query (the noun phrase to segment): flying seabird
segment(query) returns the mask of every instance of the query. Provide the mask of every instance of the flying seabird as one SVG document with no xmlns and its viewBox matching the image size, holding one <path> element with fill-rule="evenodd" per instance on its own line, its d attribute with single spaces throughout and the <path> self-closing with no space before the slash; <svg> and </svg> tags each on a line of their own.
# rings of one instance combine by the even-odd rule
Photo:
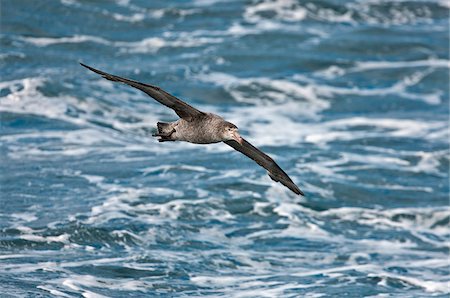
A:
<svg viewBox="0 0 450 298">
<path fill-rule="evenodd" d="M 252 159 L 261 166 L 267 170 L 270 178 L 275 181 L 281 183 L 297 195 L 305 195 L 300 189 L 278 165 L 273 159 L 248 142 L 240 136 L 237 126 L 225 120 L 216 114 L 203 112 L 191 106 L 183 101 L 168 93 L 159 87 L 124 78 L 106 73 L 81 63 L 84 67 L 100 75 L 104 78 L 111 81 L 124 83 L 140 90 L 144 92 L 160 103 L 174 110 L 180 118 L 176 121 L 168 123 L 160 122 L 157 123 L 157 133 L 152 136 L 159 137 L 158 142 L 175 141 L 184 141 L 197 144 L 206 144 L 223 142 Z"/>
</svg>

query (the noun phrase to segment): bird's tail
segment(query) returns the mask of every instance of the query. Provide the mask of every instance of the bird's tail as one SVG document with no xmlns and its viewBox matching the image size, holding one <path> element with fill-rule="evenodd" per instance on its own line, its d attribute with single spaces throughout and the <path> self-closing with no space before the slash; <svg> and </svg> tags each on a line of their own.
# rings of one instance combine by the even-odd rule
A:
<svg viewBox="0 0 450 298">
<path fill-rule="evenodd" d="M 176 141 L 172 137 L 175 130 L 172 123 L 157 122 L 157 133 L 153 135 L 155 137 L 159 137 L 158 141 L 160 142 L 171 141 Z"/>
<path fill-rule="evenodd" d="M 157 122 L 157 130 L 159 135 L 167 135 L 172 133 L 173 128 L 171 123 Z"/>
</svg>

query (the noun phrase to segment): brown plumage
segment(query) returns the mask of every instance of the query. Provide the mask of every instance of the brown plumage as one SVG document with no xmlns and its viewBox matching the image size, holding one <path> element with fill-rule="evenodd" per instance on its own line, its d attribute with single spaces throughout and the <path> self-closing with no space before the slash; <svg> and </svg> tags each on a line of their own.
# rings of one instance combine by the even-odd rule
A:
<svg viewBox="0 0 450 298">
<path fill-rule="evenodd" d="M 284 171 L 278 165 L 275 161 L 263 152 L 249 143 L 239 135 L 237 126 L 226 121 L 221 117 L 212 113 L 207 113 L 200 111 L 156 86 L 151 85 L 109 74 L 86 65 L 80 62 L 81 65 L 94 72 L 111 81 L 120 82 L 127 84 L 144 92 L 160 103 L 174 110 L 176 114 L 181 118 L 176 121 L 168 123 L 160 122 L 157 123 L 157 133 L 152 136 L 159 137 L 158 141 L 162 142 L 169 141 L 184 141 L 197 144 L 206 144 L 223 142 L 252 159 L 261 166 L 267 170 L 271 179 L 281 183 L 298 195 L 304 195 L 303 193 Z"/>
</svg>

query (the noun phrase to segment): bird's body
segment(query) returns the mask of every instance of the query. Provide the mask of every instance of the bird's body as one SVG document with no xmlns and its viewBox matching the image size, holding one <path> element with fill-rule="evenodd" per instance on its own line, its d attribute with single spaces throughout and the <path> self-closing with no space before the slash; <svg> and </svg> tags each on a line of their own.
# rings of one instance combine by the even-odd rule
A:
<svg viewBox="0 0 450 298">
<path fill-rule="evenodd" d="M 212 113 L 205 113 L 200 117 L 193 118 L 191 121 L 187 121 L 182 118 L 173 122 L 167 123 L 157 122 L 158 133 L 153 136 L 159 136 L 161 141 L 184 141 L 196 144 L 206 144 L 222 142 L 223 141 L 223 137 L 219 129 L 228 123 L 221 117 Z"/>
<path fill-rule="evenodd" d="M 284 171 L 276 164 L 274 160 L 242 138 L 238 132 L 237 126 L 225 120 L 221 117 L 215 114 L 200 111 L 156 86 L 151 85 L 109 74 L 81 63 L 81 65 L 111 81 L 120 82 L 127 84 L 144 92 L 162 104 L 174 110 L 176 114 L 181 118 L 176 121 L 167 123 L 163 122 L 157 122 L 157 133 L 152 136 L 158 137 L 160 142 L 173 141 L 184 141 L 196 144 L 207 144 L 223 142 L 252 159 L 257 163 L 268 171 L 269 177 L 273 180 L 281 183 L 297 194 L 305 195 Z"/>
</svg>

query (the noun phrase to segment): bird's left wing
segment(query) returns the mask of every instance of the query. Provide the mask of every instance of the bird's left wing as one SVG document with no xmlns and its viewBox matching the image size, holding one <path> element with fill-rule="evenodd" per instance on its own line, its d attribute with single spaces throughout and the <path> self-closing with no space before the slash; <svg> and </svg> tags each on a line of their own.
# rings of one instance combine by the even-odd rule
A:
<svg viewBox="0 0 450 298">
<path fill-rule="evenodd" d="M 305 195 L 294 182 L 290 178 L 278 165 L 273 159 L 257 148 L 255 147 L 244 139 L 242 139 L 242 145 L 237 142 L 233 140 L 225 141 L 225 143 L 253 160 L 268 171 L 268 173 L 271 179 L 282 184 L 298 195 Z"/>
<path fill-rule="evenodd" d="M 120 82 L 124 83 L 140 90 L 144 92 L 153 98 L 160 103 L 174 110 L 179 117 L 189 121 L 197 117 L 204 115 L 204 113 L 191 106 L 185 102 L 172 95 L 168 93 L 162 89 L 156 86 L 143 83 L 125 78 L 107 73 L 94 68 L 84 64 L 79 63 L 84 67 L 100 75 L 104 78 L 111 81 Z"/>
</svg>

